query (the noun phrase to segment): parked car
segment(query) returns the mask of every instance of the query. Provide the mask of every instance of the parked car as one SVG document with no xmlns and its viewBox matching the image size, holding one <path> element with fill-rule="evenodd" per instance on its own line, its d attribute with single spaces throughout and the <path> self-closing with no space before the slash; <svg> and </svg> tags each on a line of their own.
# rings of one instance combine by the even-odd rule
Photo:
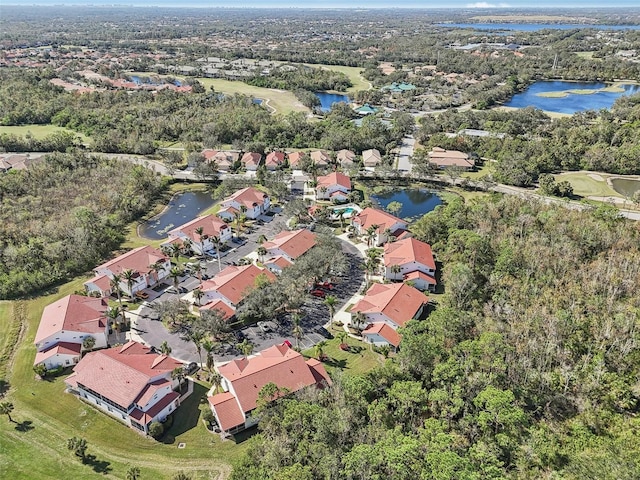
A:
<svg viewBox="0 0 640 480">
<path fill-rule="evenodd" d="M 318 297 L 324 298 L 326 295 L 326 294 L 323 290 L 317 289 L 310 291 L 311 296 L 312 295 Z"/>
<path fill-rule="evenodd" d="M 271 331 L 271 329 L 268 323 L 266 322 L 258 322 L 257 325 L 260 329 L 262 332 L 267 333 Z"/>
<path fill-rule="evenodd" d="M 187 375 L 190 375 L 196 372 L 198 369 L 199 368 L 197 363 L 196 362 L 192 362 L 190 363 L 184 367 L 184 369 Z"/>
<path fill-rule="evenodd" d="M 165 290 L 166 293 L 177 294 L 179 294 L 180 293 L 178 289 L 174 287 L 170 287 Z"/>
<path fill-rule="evenodd" d="M 182 287 L 178 287 L 179 294 L 180 293 L 184 294 L 188 293 L 188 289 L 186 287 L 180 286 Z"/>
<path fill-rule="evenodd" d="M 315 329 L 316 332 L 325 338 L 330 340 L 334 338 L 334 335 L 325 328 L 321 326 L 320 326 Z"/>
<path fill-rule="evenodd" d="M 334 285 L 332 283 L 328 282 L 322 282 L 317 284 L 317 287 L 323 289 L 329 290 L 333 290 L 334 289 Z"/>
<path fill-rule="evenodd" d="M 290 348 L 292 348 L 292 345 L 290 341 L 285 339 L 283 342 L 284 345 L 286 345 Z"/>
<path fill-rule="evenodd" d="M 140 299 L 147 299 L 149 298 L 149 294 L 145 292 L 141 291 L 137 292 L 136 292 L 135 296 Z"/>
<path fill-rule="evenodd" d="M 235 332 L 235 336 L 237 340 L 237 341 L 242 342 L 246 337 L 244 333 L 240 330 L 239 330 Z"/>
</svg>

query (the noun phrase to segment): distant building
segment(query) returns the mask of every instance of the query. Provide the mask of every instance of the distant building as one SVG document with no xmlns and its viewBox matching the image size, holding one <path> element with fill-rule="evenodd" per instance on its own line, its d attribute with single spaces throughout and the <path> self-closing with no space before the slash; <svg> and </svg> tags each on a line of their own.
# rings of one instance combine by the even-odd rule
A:
<svg viewBox="0 0 640 480">
<path fill-rule="evenodd" d="M 212 240 L 214 238 L 218 238 L 221 244 L 223 244 L 232 239 L 232 230 L 227 224 L 215 215 L 211 214 L 209 215 L 201 216 L 174 229 L 168 232 L 169 243 L 178 240 L 183 241 L 187 238 L 191 243 L 191 249 L 196 253 L 201 255 L 216 248 Z M 202 234 L 197 233 L 202 227 Z"/>
<path fill-rule="evenodd" d="M 375 234 L 372 240 L 374 246 L 378 246 L 389 240 L 389 235 L 398 237 L 406 231 L 409 224 L 405 221 L 381 210 L 369 207 L 364 209 L 356 215 L 352 217 L 351 222 L 355 229 L 357 234 L 361 235 L 365 235 L 370 227 L 375 227 Z"/>
<path fill-rule="evenodd" d="M 331 200 L 335 202 L 344 202 L 348 200 L 352 188 L 351 181 L 349 176 L 339 172 L 333 172 L 327 175 L 318 177 L 315 189 L 316 195 L 316 200 Z"/>
<path fill-rule="evenodd" d="M 261 153 L 253 152 L 248 152 L 243 155 L 241 159 L 241 163 L 247 171 L 256 171 L 261 163 L 262 157 Z"/>
<path fill-rule="evenodd" d="M 349 168 L 353 167 L 356 161 L 356 155 L 353 151 L 344 149 L 339 151 L 338 151 L 336 155 L 336 159 L 339 164 L 342 168 Z"/>
<path fill-rule="evenodd" d="M 275 170 L 283 166 L 285 159 L 285 155 L 283 152 L 275 151 L 270 153 L 266 156 L 265 163 L 266 168 L 271 171 Z"/>
<path fill-rule="evenodd" d="M 261 215 L 269 211 L 270 207 L 270 198 L 266 193 L 253 187 L 248 187 L 238 191 L 221 201 L 221 208 L 216 215 L 224 219 L 232 220 L 241 213 L 245 214 L 248 219 L 256 219 Z"/>
<path fill-rule="evenodd" d="M 362 152 L 363 166 L 367 169 L 372 170 L 376 167 L 381 164 L 381 155 L 379 150 L 375 149 L 370 149 Z"/>
<path fill-rule="evenodd" d="M 270 271 L 260 268 L 252 264 L 251 265 L 235 266 L 229 266 L 225 268 L 210 279 L 203 282 L 201 285 L 204 295 L 202 302 L 205 306 L 210 303 L 219 300 L 224 302 L 235 310 L 238 305 L 252 289 L 256 288 L 256 281 L 259 276 L 264 275 L 268 281 L 275 281 L 275 276 Z"/>
<path fill-rule="evenodd" d="M 434 147 L 428 154 L 428 162 L 436 168 L 441 169 L 449 167 L 458 167 L 464 170 L 472 170 L 475 166 L 475 161 L 465 153 L 458 151 L 450 150 L 446 150 L 439 147 Z"/>
<path fill-rule="evenodd" d="M 411 237 L 385 244 L 384 249 L 384 254 L 385 278 L 392 280 L 397 280 L 410 281 L 418 290 L 427 290 L 434 291 L 437 283 L 435 277 L 436 265 L 430 245 Z"/>
<path fill-rule="evenodd" d="M 282 257 L 291 263 L 314 247 L 317 242 L 316 234 L 306 229 L 299 229 L 297 230 L 280 232 L 273 240 L 265 242 L 262 246 L 266 249 L 269 257 Z"/>
</svg>

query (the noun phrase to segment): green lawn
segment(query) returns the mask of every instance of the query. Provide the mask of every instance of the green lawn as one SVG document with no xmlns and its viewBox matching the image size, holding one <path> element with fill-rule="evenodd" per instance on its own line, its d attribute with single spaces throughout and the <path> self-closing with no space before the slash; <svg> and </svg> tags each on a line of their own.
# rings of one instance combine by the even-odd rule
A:
<svg viewBox="0 0 640 480">
<path fill-rule="evenodd" d="M 358 340 L 348 337 L 346 343 L 351 347 L 351 351 L 344 351 L 339 348 L 340 343 L 338 339 L 329 340 L 327 345 L 324 349 L 324 353 L 330 358 L 325 360 L 324 365 L 330 375 L 337 370 L 354 375 L 366 373 L 383 364 L 385 360 L 383 356 L 377 353 L 373 352 L 370 345 Z M 309 358 L 315 355 L 314 349 L 312 348 L 302 352 L 305 357 Z M 335 327 L 331 327 L 330 331 L 335 335 L 342 330 Z"/>
<path fill-rule="evenodd" d="M 82 287 L 83 279 L 77 279 L 62 286 L 54 293 L 28 301 L 28 320 L 25 336 L 19 345 L 13 362 L 10 366 L 11 375 L 8 379 L 11 388 L 7 399 L 16 406 L 12 416 L 17 423 L 11 423 L 0 417 L 0 478 L 24 479 L 95 478 L 124 478 L 128 464 L 140 466 L 143 478 L 169 479 L 177 472 L 183 470 L 193 475 L 194 480 L 224 478 L 229 470 L 229 463 L 245 451 L 248 444 L 237 445 L 232 442 L 221 442 L 218 436 L 210 434 L 201 422 L 197 421 L 200 411 L 196 408 L 204 399 L 205 389 L 200 385 L 179 412 L 169 435 L 169 443 L 160 443 L 141 436 L 122 424 L 64 392 L 63 376 L 52 381 L 37 381 L 31 368 L 36 351 L 32 343 L 44 306 Z M 84 437 L 88 443 L 87 454 L 96 456 L 92 463 L 84 465 L 66 449 L 66 440 L 74 435 Z M 5 322 L 7 303 L 3 302 L 0 318 Z M 179 442 L 186 442 L 186 449 L 177 449 Z"/>
<path fill-rule="evenodd" d="M 90 139 L 83 134 L 74 131 L 66 128 L 48 124 L 44 125 L 36 124 L 31 125 L 9 126 L 0 126 L 0 134 L 14 134 L 19 136 L 23 136 L 29 133 L 36 139 L 41 139 L 53 133 L 61 131 L 72 133 L 80 137 L 83 143 L 87 143 Z"/>
<path fill-rule="evenodd" d="M 314 64 L 304 64 L 313 67 L 319 67 L 325 69 L 344 73 L 349 78 L 353 86 L 347 89 L 346 93 L 352 93 L 361 90 L 367 90 L 371 88 L 371 84 L 361 76 L 362 68 L 336 65 Z"/>
<path fill-rule="evenodd" d="M 554 176 L 557 182 L 562 181 L 568 181 L 572 186 L 575 194 L 583 197 L 594 196 L 603 196 L 622 197 L 606 183 L 606 178 L 611 175 L 599 174 L 602 179 L 602 181 L 590 177 L 589 174 L 582 172 L 570 172 L 557 175 Z"/>
</svg>

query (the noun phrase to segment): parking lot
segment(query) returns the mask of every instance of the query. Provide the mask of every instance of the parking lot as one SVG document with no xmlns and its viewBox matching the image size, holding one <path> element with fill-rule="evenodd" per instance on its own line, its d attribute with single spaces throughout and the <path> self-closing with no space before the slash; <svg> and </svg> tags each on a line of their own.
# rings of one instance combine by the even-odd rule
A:
<svg viewBox="0 0 640 480">
<path fill-rule="evenodd" d="M 172 355 L 185 362 L 200 361 L 194 345 L 181 339 L 179 335 L 169 333 L 158 319 L 155 313 L 150 307 L 151 303 L 181 298 L 186 293 L 170 293 L 172 282 L 167 280 L 166 285 L 156 291 L 146 290 L 151 295 L 141 306 L 137 313 L 129 313 L 133 321 L 132 331 L 141 337 L 146 344 L 158 347 L 166 340 L 172 349 Z M 222 269 L 246 256 L 258 247 L 258 239 L 262 234 L 267 238 L 273 238 L 276 234 L 285 229 L 285 219 L 280 215 L 274 215 L 270 221 L 260 225 L 254 224 L 239 241 L 229 242 L 230 249 L 221 256 L 221 265 Z M 256 325 L 243 328 L 239 335 L 244 337 L 254 346 L 253 351 L 257 352 L 273 345 L 280 344 L 287 340 L 295 347 L 296 341 L 292 334 L 292 323 L 288 314 L 269 322 L 269 331 L 263 331 Z M 322 298 L 310 296 L 302 308 L 301 326 L 303 333 L 299 346 L 304 350 L 325 339 L 316 329 L 329 322 L 329 311 Z M 345 276 L 335 283 L 334 289 L 328 292 L 337 298 L 336 311 L 346 303 L 361 286 L 363 277 L 359 252 L 354 246 L 347 242 L 342 242 L 342 247 L 349 260 L 349 270 Z M 242 355 L 235 344 L 222 346 L 216 357 L 217 362 L 228 361 Z M 195 273 L 181 276 L 178 287 L 184 292 L 194 290 L 200 283 Z M 211 277 L 219 272 L 217 256 L 202 262 L 205 267 L 201 274 Z"/>
</svg>

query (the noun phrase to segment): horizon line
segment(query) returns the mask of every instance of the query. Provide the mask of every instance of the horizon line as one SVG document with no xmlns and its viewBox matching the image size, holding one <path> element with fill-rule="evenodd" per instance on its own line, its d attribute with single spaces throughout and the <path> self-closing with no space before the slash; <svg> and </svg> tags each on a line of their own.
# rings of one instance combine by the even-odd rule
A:
<svg viewBox="0 0 640 480">
<path fill-rule="evenodd" d="M 307 6 L 303 7 L 295 6 L 246 6 L 200 5 L 196 4 L 182 5 L 147 4 L 115 3 L 111 4 L 89 3 L 68 3 L 64 2 L 58 3 L 28 3 L 24 3 L 0 5 L 0 7 L 30 7 L 34 6 L 47 7 L 90 7 L 105 8 L 116 7 L 139 8 L 156 8 L 179 9 L 191 8 L 206 9 L 247 10 L 400 10 L 468 10 L 483 11 L 488 10 L 492 11 L 499 10 L 507 11 L 512 10 L 530 10 L 534 11 L 547 10 L 580 10 L 603 11 L 620 9 L 635 10 L 640 10 L 640 6 L 617 5 L 604 7 L 589 6 L 589 7 L 575 5 L 559 6 L 509 6 L 505 5 L 485 6 L 385 6 L 329 6 L 317 7 Z"/>
</svg>

